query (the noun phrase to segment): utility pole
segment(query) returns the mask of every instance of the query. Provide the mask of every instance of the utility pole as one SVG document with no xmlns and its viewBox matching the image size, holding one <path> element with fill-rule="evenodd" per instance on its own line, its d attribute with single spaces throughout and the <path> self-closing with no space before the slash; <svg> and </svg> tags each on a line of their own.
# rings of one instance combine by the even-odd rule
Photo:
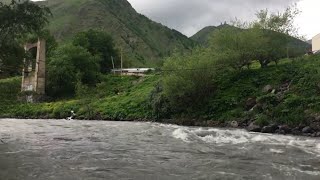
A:
<svg viewBox="0 0 320 180">
<path fill-rule="evenodd" d="M 112 63 L 113 67 L 113 71 L 115 75 L 115 66 L 113 56 L 111 56 Z"/>
<path fill-rule="evenodd" d="M 123 51 L 121 47 L 121 77 L 123 74 Z"/>
</svg>

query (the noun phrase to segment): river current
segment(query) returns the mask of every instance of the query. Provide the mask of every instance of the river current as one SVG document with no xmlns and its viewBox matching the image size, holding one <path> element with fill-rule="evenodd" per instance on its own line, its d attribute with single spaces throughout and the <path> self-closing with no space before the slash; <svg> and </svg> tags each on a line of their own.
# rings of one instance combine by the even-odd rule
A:
<svg viewBox="0 0 320 180">
<path fill-rule="evenodd" d="M 196 127 L 185 127 L 153 123 L 131 122 L 76 121 L 56 120 L 32 120 L 0 119 L 0 180 L 8 180 L 75 180 L 106 179 L 163 180 L 198 179 L 202 180 L 221 179 L 245 179 L 262 180 L 266 179 L 287 180 L 320 180 L 320 139 L 312 138 L 250 133 L 243 130 L 233 129 L 202 128 Z"/>
</svg>

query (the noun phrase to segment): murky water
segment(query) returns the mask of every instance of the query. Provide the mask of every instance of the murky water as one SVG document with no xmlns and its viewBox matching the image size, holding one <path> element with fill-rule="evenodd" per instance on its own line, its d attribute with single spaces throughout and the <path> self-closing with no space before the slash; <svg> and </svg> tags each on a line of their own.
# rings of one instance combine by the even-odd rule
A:
<svg viewBox="0 0 320 180">
<path fill-rule="evenodd" d="M 46 180 L 55 179 L 69 180 L 88 179 L 135 179 L 139 180 L 148 179 L 152 180 L 163 179 L 254 179 L 261 180 L 266 179 L 293 180 L 297 179 L 310 180 L 320 180 L 320 139 L 249 133 L 242 130 L 228 130 L 208 128 L 194 128 L 148 123 L 120 122 L 76 121 L 54 120 L 28 120 L 0 119 L 0 138 L 4 142 L 0 142 L 0 179 Z"/>
</svg>

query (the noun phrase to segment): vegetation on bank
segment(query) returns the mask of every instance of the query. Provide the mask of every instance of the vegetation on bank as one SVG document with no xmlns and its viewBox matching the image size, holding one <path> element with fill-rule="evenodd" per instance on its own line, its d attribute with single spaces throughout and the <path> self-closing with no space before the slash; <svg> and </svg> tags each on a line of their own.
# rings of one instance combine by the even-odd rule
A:
<svg viewBox="0 0 320 180">
<path fill-rule="evenodd" d="M 82 86 L 80 90 L 79 86 L 75 97 L 59 99 L 51 102 L 30 104 L 31 103 L 20 102 L 17 100 L 20 93 L 21 81 L 21 77 L 0 80 L 0 92 L 1 96 L 0 109 L 0 117 L 33 118 L 54 118 L 58 119 L 62 118 L 66 118 L 71 115 L 70 111 L 72 110 L 76 112 L 78 119 L 117 120 L 127 120 L 148 119 L 152 118 L 152 112 L 148 110 L 149 104 L 149 95 L 153 89 L 159 78 L 157 75 L 151 75 L 143 77 L 133 77 L 106 75 L 101 78 L 101 83 L 99 83 L 94 87 L 86 87 Z"/>
<path fill-rule="evenodd" d="M 296 126 L 300 124 L 310 124 L 320 117 L 320 56 L 306 56 L 305 57 L 287 60 L 283 60 L 282 63 L 265 68 L 248 69 L 240 71 L 226 71 L 216 74 L 216 78 L 212 81 L 212 89 L 206 89 L 212 93 L 200 94 L 206 90 L 196 84 L 181 81 L 176 86 L 181 88 L 180 94 L 166 95 L 171 90 L 163 88 L 166 79 L 163 79 L 163 75 L 149 75 L 145 77 L 124 77 L 109 75 L 103 77 L 101 82 L 95 87 L 78 88 L 75 98 L 66 98 L 47 103 L 29 104 L 16 101 L 20 91 L 20 78 L 5 79 L 0 81 L 0 92 L 1 96 L 0 117 L 41 118 L 65 118 L 69 116 L 71 109 L 75 111 L 78 119 L 129 120 L 140 120 L 144 119 L 161 121 L 161 119 L 182 119 L 181 122 L 188 125 L 205 125 L 211 121 L 223 123 L 234 121 L 241 123 L 256 121 L 259 125 L 278 124 L 286 124 L 292 126 Z M 196 94 L 183 93 L 187 89 L 197 90 Z M 199 73 L 196 71 L 185 71 L 189 73 Z M 168 98 L 177 97 L 174 99 Z"/>
</svg>

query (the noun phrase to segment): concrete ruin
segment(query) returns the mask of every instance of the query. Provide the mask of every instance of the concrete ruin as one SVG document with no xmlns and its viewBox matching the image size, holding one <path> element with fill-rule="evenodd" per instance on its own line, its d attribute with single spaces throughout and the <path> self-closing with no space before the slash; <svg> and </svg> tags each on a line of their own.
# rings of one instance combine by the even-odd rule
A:
<svg viewBox="0 0 320 180">
<path fill-rule="evenodd" d="M 36 58 L 35 63 L 30 59 L 24 59 L 24 65 L 22 77 L 22 82 L 21 91 L 26 93 L 25 94 L 23 98 L 23 99 L 31 103 L 35 101 L 38 101 L 39 97 L 44 96 L 45 96 L 45 74 L 46 68 L 45 70 L 46 58 L 46 44 L 45 40 L 41 39 L 39 39 L 37 43 L 32 44 L 26 43 L 28 44 L 25 44 L 24 48 L 26 52 L 32 49 L 33 48 L 37 48 Z"/>
</svg>

